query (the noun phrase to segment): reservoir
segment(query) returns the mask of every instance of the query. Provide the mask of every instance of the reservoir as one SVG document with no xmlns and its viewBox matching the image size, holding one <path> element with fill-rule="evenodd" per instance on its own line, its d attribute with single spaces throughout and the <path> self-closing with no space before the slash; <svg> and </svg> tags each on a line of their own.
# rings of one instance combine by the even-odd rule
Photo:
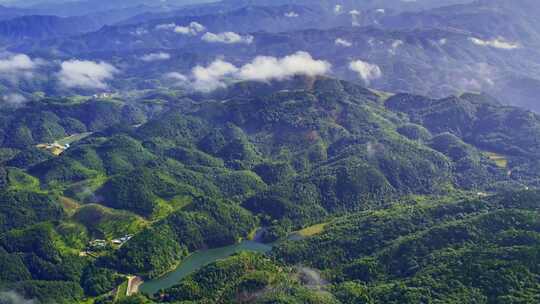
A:
<svg viewBox="0 0 540 304">
<path fill-rule="evenodd" d="M 197 251 L 182 261 L 180 265 L 173 271 L 159 278 L 145 282 L 140 286 L 140 291 L 145 294 L 156 294 L 159 290 L 171 287 L 179 283 L 182 279 L 206 265 L 218 260 L 223 259 L 236 253 L 243 251 L 253 251 L 263 253 L 265 253 L 271 250 L 271 245 L 261 243 L 253 241 L 244 241 L 234 245 L 211 249 L 207 250 Z"/>
</svg>

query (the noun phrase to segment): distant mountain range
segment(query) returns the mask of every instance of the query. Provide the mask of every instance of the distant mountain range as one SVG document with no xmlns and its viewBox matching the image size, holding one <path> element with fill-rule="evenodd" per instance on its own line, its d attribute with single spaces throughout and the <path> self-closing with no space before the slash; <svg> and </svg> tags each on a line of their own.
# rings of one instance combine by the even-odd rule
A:
<svg viewBox="0 0 540 304">
<path fill-rule="evenodd" d="M 394 1 L 264 1 L 231 0 L 216 3 L 192 5 L 181 8 L 137 6 L 91 14 L 74 19 L 53 17 L 27 16 L 0 22 L 0 37 L 10 51 L 51 59 L 84 58 L 90 60 L 103 60 L 125 68 L 117 78 L 138 82 L 141 74 L 160 82 L 164 75 L 171 72 L 189 73 L 195 65 L 208 63 L 221 56 L 237 64 L 248 62 L 258 55 L 285 56 L 300 50 L 309 52 L 312 56 L 329 61 L 333 66 L 333 75 L 368 84 L 349 68 L 350 61 L 359 60 L 378 66 L 382 75 L 370 80 L 369 85 L 381 90 L 409 92 L 439 97 L 470 91 L 483 91 L 517 105 L 538 110 L 535 84 L 540 82 L 540 23 L 536 17 L 540 14 L 540 8 L 534 0 L 522 0 L 519 5 L 507 0 L 457 1 L 440 2 L 430 1 L 405 2 L 397 6 L 390 6 Z M 210 43 L 201 38 L 206 34 L 216 35 L 230 32 L 239 37 L 252 37 L 249 43 Z M 158 52 L 165 53 L 172 58 L 164 62 L 148 62 L 140 60 L 141 56 Z M 93 8 L 123 7 L 127 1 L 98 2 Z M 194 22 L 205 28 L 194 35 L 188 28 Z"/>
</svg>

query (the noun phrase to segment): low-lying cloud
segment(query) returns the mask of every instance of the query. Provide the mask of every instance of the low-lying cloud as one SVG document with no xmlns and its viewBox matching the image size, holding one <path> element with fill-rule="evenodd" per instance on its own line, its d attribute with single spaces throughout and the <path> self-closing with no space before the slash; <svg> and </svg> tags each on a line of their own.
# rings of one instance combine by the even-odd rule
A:
<svg viewBox="0 0 540 304">
<path fill-rule="evenodd" d="M 207 92 L 226 87 L 228 82 L 237 81 L 249 81 L 266 82 L 274 80 L 284 80 L 299 75 L 303 75 L 313 77 L 327 74 L 331 68 L 331 64 L 323 60 L 316 60 L 307 52 L 301 51 L 281 58 L 266 56 L 259 56 L 255 58 L 250 62 L 240 67 L 238 67 L 222 59 L 218 59 L 206 66 L 197 66 L 193 68 L 190 77 L 185 76 L 179 73 L 171 73 L 167 74 L 167 78 L 188 86 L 197 91 Z"/>
<path fill-rule="evenodd" d="M 250 44 L 254 41 L 254 37 L 250 35 L 243 36 L 234 32 L 225 32 L 216 34 L 211 32 L 208 32 L 203 35 L 201 39 L 204 41 L 211 43 L 235 44 Z"/>
<path fill-rule="evenodd" d="M 157 53 L 153 53 L 147 54 L 141 57 L 141 60 L 147 62 L 159 61 L 168 60 L 171 58 L 171 55 L 167 53 L 163 52 L 159 52 Z"/>
<path fill-rule="evenodd" d="M 99 62 L 79 60 L 62 61 L 60 72 L 58 74 L 58 78 L 62 86 L 68 88 L 93 89 L 103 89 L 107 88 L 107 81 L 113 79 L 115 74 L 119 72 L 113 65 L 105 62 Z"/>
<path fill-rule="evenodd" d="M 470 37 L 469 39 L 473 44 L 482 46 L 493 47 L 493 48 L 509 50 L 520 48 L 520 44 L 512 42 L 510 42 L 501 37 L 498 37 L 494 39 L 488 40 L 483 40 L 479 38 L 474 37 Z"/>
<path fill-rule="evenodd" d="M 7 79 L 16 81 L 21 78 L 25 78 L 28 79 L 33 77 L 35 71 L 39 66 L 41 64 L 40 60 L 33 60 L 28 56 L 24 54 L 13 54 L 0 59 L 0 77 Z"/>
<path fill-rule="evenodd" d="M 1 292 L 0 293 L 0 304 L 37 304 L 37 302 L 33 300 L 29 300 L 24 298 L 24 297 L 17 293 L 13 291 L 3 291 Z"/>
<path fill-rule="evenodd" d="M 178 83 L 185 83 L 188 81 L 188 77 L 180 73 L 176 72 L 166 73 L 165 77 Z"/>
<path fill-rule="evenodd" d="M 394 40 L 391 45 L 391 47 L 389 51 L 391 55 L 395 55 L 397 51 L 404 43 L 402 40 Z"/>
<path fill-rule="evenodd" d="M 272 80 L 282 80 L 297 75 L 314 76 L 323 75 L 329 72 L 331 65 L 327 61 L 313 59 L 309 53 L 301 51 L 291 55 L 280 58 L 264 56 L 257 56 L 252 62 L 245 65 L 239 71 L 238 75 L 241 80 L 246 80 L 266 82 Z"/>
<path fill-rule="evenodd" d="M 27 101 L 26 97 L 20 94 L 16 93 L 11 93 L 3 95 L 0 98 L 2 105 L 5 105 L 9 107 L 18 107 L 24 105 Z"/>
<path fill-rule="evenodd" d="M 206 67 L 201 66 L 197 66 L 192 70 L 193 80 L 192 84 L 194 89 L 198 91 L 208 92 L 221 88 L 226 87 L 225 78 L 232 77 L 238 70 L 238 68 L 232 64 L 222 60 L 223 59 L 217 59 Z"/>
<path fill-rule="evenodd" d="M 320 271 L 316 269 L 311 268 L 302 266 L 297 266 L 297 270 L 299 277 L 303 284 L 312 289 L 320 290 L 324 289 L 322 288 L 330 283 L 324 279 L 321 275 Z"/>
<path fill-rule="evenodd" d="M 335 45 L 343 47 L 351 47 L 352 45 L 353 44 L 349 41 L 342 38 L 337 38 L 335 41 Z"/>
<path fill-rule="evenodd" d="M 367 62 L 360 60 L 353 61 L 349 63 L 349 70 L 356 72 L 361 79 L 368 85 L 371 81 L 382 77 L 382 71 L 378 65 Z"/>
<path fill-rule="evenodd" d="M 470 65 L 459 67 L 458 73 L 453 73 L 448 75 L 449 78 L 448 83 L 452 83 L 454 87 L 462 91 L 478 91 L 476 92 L 485 91 L 496 84 L 497 75 L 499 72 L 496 67 L 484 62 L 481 62 Z"/>
<path fill-rule="evenodd" d="M 132 32 L 130 33 L 133 35 L 138 36 L 142 36 L 148 34 L 148 30 L 144 28 L 138 28 Z"/>
<path fill-rule="evenodd" d="M 356 10 L 350 10 L 349 13 L 352 19 L 352 26 L 356 26 L 354 27 L 360 26 L 360 18 L 361 14 L 360 11 Z"/>
<path fill-rule="evenodd" d="M 299 17 L 299 14 L 293 11 L 291 11 L 284 14 L 284 16 L 288 18 L 295 18 Z"/>
<path fill-rule="evenodd" d="M 195 36 L 202 32 L 206 31 L 206 27 L 201 24 L 197 22 L 192 22 L 188 25 L 182 26 L 174 23 L 164 24 L 157 25 L 156 28 L 158 30 L 171 30 L 176 33 L 184 35 L 193 36 Z"/>
</svg>

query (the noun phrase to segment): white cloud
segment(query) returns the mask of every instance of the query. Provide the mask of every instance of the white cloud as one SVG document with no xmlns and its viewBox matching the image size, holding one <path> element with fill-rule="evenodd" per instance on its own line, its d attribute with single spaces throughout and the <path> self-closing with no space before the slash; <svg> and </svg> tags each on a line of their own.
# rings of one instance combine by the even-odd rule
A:
<svg viewBox="0 0 540 304">
<path fill-rule="evenodd" d="M 381 8 L 379 9 L 377 9 L 376 12 L 381 14 L 385 14 L 386 12 L 386 10 Z"/>
<path fill-rule="evenodd" d="M 349 69 L 357 73 L 361 79 L 368 84 L 373 80 L 382 77 L 382 71 L 378 65 L 369 63 L 361 60 L 356 60 L 349 63 Z"/>
<path fill-rule="evenodd" d="M 504 38 L 500 37 L 490 40 L 484 40 L 474 37 L 470 37 L 469 40 L 473 43 L 477 45 L 484 46 L 493 47 L 493 48 L 509 50 L 514 49 L 520 48 L 520 45 L 517 43 L 509 42 L 504 39 Z"/>
<path fill-rule="evenodd" d="M 19 106 L 24 104 L 28 101 L 27 100 L 23 95 L 16 93 L 12 93 L 1 96 L 1 100 L 3 104 L 10 106 L 18 107 Z"/>
<path fill-rule="evenodd" d="M 292 11 L 285 13 L 284 16 L 290 18 L 295 18 L 299 17 L 299 14 L 293 11 Z"/>
<path fill-rule="evenodd" d="M 403 45 L 405 43 L 401 40 L 397 40 L 393 41 L 392 45 L 392 49 L 396 49 Z"/>
<path fill-rule="evenodd" d="M 186 76 L 180 73 L 176 72 L 173 72 L 166 74 L 165 77 L 171 79 L 183 82 L 187 81 L 189 79 Z"/>
<path fill-rule="evenodd" d="M 352 20 L 352 26 L 360 26 L 360 18 L 361 12 L 355 9 L 348 12 L 351 16 Z"/>
<path fill-rule="evenodd" d="M 13 104 L 21 104 L 26 102 L 27 101 L 25 97 L 23 95 L 15 93 L 11 93 L 13 94 L 9 94 L 2 96 L 2 100 L 8 103 Z"/>
<path fill-rule="evenodd" d="M 335 45 L 345 47 L 351 47 L 352 45 L 353 44 L 349 41 L 342 38 L 337 38 L 335 41 Z"/>
<path fill-rule="evenodd" d="M 183 74 L 176 72 L 170 72 L 165 75 L 164 78 L 169 80 L 173 82 L 175 86 L 188 86 L 189 84 L 189 78 Z"/>
<path fill-rule="evenodd" d="M 204 32 L 206 30 L 205 26 L 204 26 L 201 24 L 197 22 L 191 22 L 190 24 L 190 28 L 197 32 Z"/>
<path fill-rule="evenodd" d="M 395 55 L 397 51 L 397 49 L 403 45 L 405 43 L 401 40 L 394 40 L 391 45 L 390 51 L 389 49 L 390 54 Z"/>
<path fill-rule="evenodd" d="M 204 32 L 206 29 L 204 26 L 196 22 L 191 22 L 189 26 L 175 26 L 174 28 L 174 32 L 177 33 L 187 35 L 195 36 L 200 33 Z"/>
<path fill-rule="evenodd" d="M 250 35 L 243 36 L 233 32 L 225 32 L 216 34 L 208 32 L 203 35 L 201 39 L 204 41 L 211 43 L 237 44 L 250 44 L 254 41 L 254 37 Z"/>
<path fill-rule="evenodd" d="M 327 74 L 331 67 L 330 63 L 322 60 L 315 60 L 308 52 L 297 52 L 297 53 L 281 58 L 262 56 L 256 57 L 252 62 L 245 65 L 241 68 L 238 74 L 239 79 L 244 80 L 258 81 L 281 80 L 297 75 L 315 76 Z"/>
<path fill-rule="evenodd" d="M 60 71 L 58 74 L 58 79 L 62 85 L 68 88 L 97 89 L 103 89 L 107 88 L 106 81 L 112 79 L 115 74 L 119 72 L 115 67 L 108 63 L 104 62 L 99 62 L 75 60 L 71 60 L 62 62 Z"/>
<path fill-rule="evenodd" d="M 140 58 L 142 61 L 151 62 L 156 61 L 169 60 L 171 57 L 171 55 L 167 53 L 163 52 L 159 52 L 157 53 L 153 53 L 147 54 L 143 56 Z"/>
<path fill-rule="evenodd" d="M 460 68 L 458 74 L 450 74 L 449 77 L 448 83 L 452 83 L 455 87 L 463 91 L 484 91 L 488 88 L 493 87 L 496 83 L 495 79 L 498 73 L 497 68 L 486 63 L 481 62 L 472 65 L 468 65 Z"/>
<path fill-rule="evenodd" d="M 331 68 L 331 64 L 325 61 L 313 59 L 309 53 L 301 51 L 281 58 L 266 56 L 259 56 L 255 58 L 250 62 L 240 67 L 234 65 L 219 58 L 207 66 L 197 66 L 192 69 L 190 77 L 184 75 L 179 73 L 170 73 L 165 76 L 168 78 L 174 80 L 180 85 L 188 86 L 197 91 L 208 92 L 227 86 L 227 81 L 252 81 L 265 82 L 273 80 L 283 80 L 297 75 L 316 76 L 327 74 Z"/>
<path fill-rule="evenodd" d="M 176 26 L 176 24 L 174 23 L 171 23 L 167 24 L 162 24 L 156 25 L 155 29 L 160 30 L 171 30 L 175 28 Z"/>
<path fill-rule="evenodd" d="M 4 291 L 0 292 L 0 298 L 2 301 L 2 303 L 9 304 L 35 304 L 37 303 L 33 300 L 29 300 L 24 298 L 24 297 L 13 291 Z"/>
<path fill-rule="evenodd" d="M 41 63 L 39 60 L 33 60 L 28 56 L 24 54 L 14 54 L 16 55 L 11 55 L 0 60 L 0 77 L 9 79 L 15 81 L 21 78 L 31 78 L 34 76 L 34 72 L 38 67 Z"/>
<path fill-rule="evenodd" d="M 206 67 L 200 66 L 196 66 L 192 71 L 193 82 L 192 85 L 195 90 L 200 91 L 207 92 L 212 91 L 219 88 L 226 87 L 225 78 L 230 77 L 234 77 L 234 75 L 238 70 L 238 68 L 232 64 L 227 62 L 220 59 L 219 58 Z"/>
<path fill-rule="evenodd" d="M 130 34 L 138 36 L 140 36 L 148 34 L 148 30 L 147 30 L 144 28 L 138 28 Z"/>
<path fill-rule="evenodd" d="M 176 33 L 184 35 L 193 36 L 195 36 L 202 32 L 206 31 L 206 29 L 202 24 L 195 22 L 191 22 L 189 25 L 183 26 L 176 25 L 175 23 L 163 24 L 157 25 L 156 28 L 158 30 L 171 30 Z"/>
</svg>

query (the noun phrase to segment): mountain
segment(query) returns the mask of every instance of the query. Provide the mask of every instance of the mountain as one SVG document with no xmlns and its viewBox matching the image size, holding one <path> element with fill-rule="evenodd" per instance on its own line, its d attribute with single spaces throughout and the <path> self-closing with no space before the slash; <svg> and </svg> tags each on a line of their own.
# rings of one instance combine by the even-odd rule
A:
<svg viewBox="0 0 540 304">
<path fill-rule="evenodd" d="M 363 11 L 363 18 L 356 20 L 358 26 L 353 26 L 352 16 L 343 16 L 308 5 L 247 6 L 210 14 L 203 5 L 168 15 L 143 15 L 114 26 L 107 26 L 97 31 L 78 36 L 39 41 L 28 41 L 11 48 L 14 52 L 33 54 L 40 56 L 67 58 L 75 56 L 109 61 L 128 67 L 127 79 L 130 73 L 155 75 L 156 79 L 170 72 L 188 73 L 197 64 L 224 55 L 230 62 L 245 63 L 260 54 L 279 57 L 301 50 L 309 52 L 312 56 L 329 61 L 334 67 L 334 75 L 350 80 L 358 79 L 358 74 L 349 70 L 350 61 L 361 60 L 378 66 L 381 72 L 380 77 L 369 80 L 369 85 L 379 90 L 409 92 L 439 98 L 468 91 L 483 92 L 496 96 L 504 96 L 505 101 L 539 111 L 534 86 L 520 85 L 521 90 L 516 90 L 516 79 L 522 79 L 531 85 L 540 79 L 538 37 L 534 2 L 524 0 L 530 9 L 518 7 L 505 0 L 461 4 L 417 12 L 389 13 L 382 14 L 376 10 Z M 204 42 L 201 37 L 207 32 L 217 34 L 228 31 L 253 39 L 251 43 L 222 44 Z M 149 71 L 147 63 L 137 60 L 146 53 L 162 52 L 172 55 L 173 64 L 155 64 Z M 196 35 L 187 35 L 175 32 L 174 27 L 188 27 L 194 21 L 206 28 Z M 199 58 L 198 62 L 193 62 L 193 53 Z M 207 6 L 213 9 L 221 3 Z M 167 30 L 165 25 L 174 25 Z M 366 85 L 366 79 L 359 79 Z"/>
<path fill-rule="evenodd" d="M 161 8 L 157 8 L 145 6 L 134 6 L 121 9 L 109 10 L 76 17 L 61 17 L 54 15 L 42 15 L 48 12 L 37 9 L 28 10 L 6 9 L 0 8 L 0 36 L 4 39 L 4 43 L 11 44 L 23 41 L 36 41 L 60 37 L 71 36 L 78 34 L 93 32 L 98 30 L 105 25 L 110 25 L 144 12 L 161 11 Z"/>
<path fill-rule="evenodd" d="M 124 22 L 133 24 L 147 21 L 185 16 L 194 16 L 211 15 L 217 12 L 222 14 L 248 7 L 291 7 L 293 13 L 295 7 L 304 7 L 305 9 L 314 10 L 327 19 L 331 18 L 335 19 L 332 24 L 323 19 L 318 23 L 313 23 L 311 27 L 316 28 L 331 27 L 337 24 L 349 23 L 350 12 L 362 10 L 361 15 L 356 18 L 362 21 L 360 24 L 374 24 L 373 16 L 380 17 L 384 14 L 394 14 L 403 10 L 407 10 L 416 11 L 429 8 L 447 6 L 452 4 L 472 2 L 465 0 L 433 1 L 396 1 L 392 0 L 386 1 L 305 1 L 284 0 L 276 1 L 252 0 L 228 0 L 207 4 L 186 6 L 179 9 L 168 12 L 149 13 L 136 16 Z M 278 31 L 269 25 L 265 30 Z M 378 11 L 374 15 L 371 11 Z"/>
<path fill-rule="evenodd" d="M 154 7 L 163 6 L 180 6 L 199 3 L 213 2 L 209 0 L 169 0 L 165 1 L 145 0 L 113 0 L 109 1 L 99 0 L 90 1 L 86 0 L 77 0 L 41 1 L 37 1 L 11 2 L 5 4 L 11 6 L 21 6 L 23 7 L 41 11 L 41 13 L 53 14 L 61 16 L 72 16 L 83 15 L 111 10 L 123 9 L 138 6 L 150 6 Z"/>
<path fill-rule="evenodd" d="M 380 211 L 371 211 L 351 215 L 326 223 L 321 231 L 304 239 L 292 239 L 281 244 L 271 252 L 271 258 L 256 253 L 242 253 L 213 263 L 188 276 L 181 283 L 160 292 L 164 302 L 184 301 L 211 302 L 216 296 L 232 303 L 241 299 L 248 303 L 275 303 L 285 299 L 291 303 L 403 303 L 434 302 L 458 299 L 466 303 L 496 303 L 500 301 L 523 301 L 530 304 L 538 299 L 535 289 L 538 267 L 534 264 L 538 259 L 538 230 L 534 228 L 538 223 L 538 206 L 534 204 L 539 192 L 521 192 L 487 198 L 456 198 L 446 202 L 431 200 L 425 202 L 413 201 Z M 509 284 L 505 277 L 519 277 L 521 281 Z M 449 280 L 460 287 L 447 288 Z M 503 220 L 509 216 L 515 219 L 511 224 Z M 219 276 L 224 280 L 210 280 Z M 293 268 L 283 265 L 301 265 Z"/>
<path fill-rule="evenodd" d="M 320 269 L 336 289 L 325 286 L 333 303 L 351 303 L 345 300 L 357 285 L 340 285 L 355 280 L 374 283 L 368 295 L 380 303 L 397 300 L 414 304 L 418 296 L 440 299 L 451 295 L 482 300 L 510 296 L 520 299 L 534 298 L 538 287 L 533 284 L 537 270 L 537 208 L 535 192 L 511 193 L 501 197 L 491 194 L 539 186 L 540 116 L 518 108 L 505 106 L 486 95 L 470 94 L 438 100 L 421 96 L 375 92 L 345 81 L 328 78 L 297 77 L 289 80 L 264 83 L 244 82 L 207 94 L 176 93 L 166 100 L 150 94 L 131 101 L 88 99 L 36 99 L 21 107 L 4 108 L 1 115 L 4 179 L 0 206 L 9 217 L 1 216 L 0 254 L 13 265 L 0 271 L 0 285 L 47 303 L 71 303 L 80 301 L 84 295 L 104 295 L 123 281 L 123 273 L 155 279 L 195 251 L 233 244 L 260 226 L 265 227 L 260 238 L 277 243 L 272 255 L 280 264 L 262 257 L 240 256 L 201 270 L 153 300 L 168 302 L 214 298 L 225 281 L 237 282 L 256 269 L 288 274 L 295 289 L 284 289 L 279 279 L 257 284 L 248 293 L 270 285 L 277 293 L 260 293 L 261 299 L 281 297 L 319 298 L 320 294 L 309 292 L 309 283 L 294 265 L 301 264 Z M 461 276 L 456 264 L 472 255 L 471 266 L 489 271 L 501 264 L 511 276 L 524 271 L 527 287 L 518 287 L 489 275 L 489 279 L 515 291 L 490 293 L 489 285 L 474 280 L 481 272 Z M 90 239 L 111 238 L 123 233 L 135 235 L 123 247 L 85 249 Z M 211 284 L 207 280 L 226 263 L 244 263 L 244 259 L 258 262 L 243 273 L 234 272 Z M 318 223 L 323 227 L 306 239 L 294 241 L 287 236 L 297 230 Z M 71 145 L 56 156 L 35 144 L 69 140 Z M 433 291 L 444 285 L 444 292 L 415 294 L 418 280 L 430 280 L 422 288 Z M 205 286 L 205 292 L 186 293 L 188 286 Z M 87 249 L 98 257 L 91 261 L 78 253 Z M 448 280 L 455 280 L 464 286 L 447 286 Z M 317 255 L 306 254 L 316 247 L 321 249 Z M 226 297 L 237 295 L 235 286 Z M 41 202 L 39 212 L 34 208 L 36 200 Z M 396 289 L 396 293 L 386 293 L 384 288 Z M 258 295 L 247 302 L 258 303 Z M 503 263 L 511 256 L 514 264 Z M 341 233 L 347 230 L 365 233 Z"/>
<path fill-rule="evenodd" d="M 0 21 L 0 37 L 6 42 L 10 42 L 17 41 L 45 39 L 74 35 L 97 30 L 102 25 L 91 18 L 65 18 L 53 16 L 43 16 L 33 15 L 20 17 L 8 20 Z"/>
<path fill-rule="evenodd" d="M 0 10 L 0 40 L 5 48 L 0 58 L 0 304 L 99 304 L 216 303 L 407 304 L 430 303 L 531 304 L 540 302 L 540 105 L 539 5 L 534 0 L 420 0 L 412 1 L 390 0 L 226 0 L 207 4 L 199 1 L 99 0 L 31 2 L 24 8 Z"/>
<path fill-rule="evenodd" d="M 19 46 L 13 51 L 29 53 L 46 50 L 67 57 L 84 54 L 85 58 L 106 60 L 121 66 L 129 66 L 125 75 L 143 73 L 159 80 L 162 75 L 173 71 L 187 74 L 197 63 L 210 61 L 219 56 L 224 56 L 229 62 L 244 63 L 261 54 L 280 57 L 302 50 L 310 53 L 313 57 L 329 61 L 334 66 L 333 73 L 349 80 L 358 79 L 358 75 L 348 69 L 351 61 L 360 59 L 379 66 L 382 72 L 379 78 L 371 79 L 370 86 L 383 90 L 416 93 L 439 97 L 470 91 L 484 91 L 494 95 L 504 95 L 506 101 L 521 105 L 516 95 L 510 96 L 513 87 L 508 80 L 512 78 L 539 78 L 540 74 L 535 62 L 540 56 L 535 48 L 500 49 L 471 43 L 471 34 L 449 29 L 386 30 L 370 27 L 347 27 L 318 30 L 301 30 L 282 33 L 266 33 L 260 32 L 248 33 L 253 37 L 253 43 L 224 45 L 207 43 L 201 40 L 201 36 L 186 36 L 169 31 L 155 29 L 162 21 L 148 24 L 104 28 L 97 32 L 58 40 Z M 305 23 L 274 18 L 280 13 L 267 14 L 270 10 L 251 10 L 253 23 L 244 26 L 256 29 L 260 25 L 265 25 L 265 19 L 277 28 L 296 25 L 302 28 Z M 210 16 L 197 19 L 188 17 L 176 20 L 180 26 L 192 20 L 206 21 L 209 32 L 216 29 L 233 30 L 240 28 L 238 24 L 228 22 L 232 19 Z M 149 71 L 147 63 L 138 60 L 144 53 L 166 52 L 173 58 L 163 63 L 154 63 Z M 350 48 L 335 44 L 338 39 L 351 43 Z M 538 106 L 531 101 L 527 104 L 533 109 L 538 110 Z M 317 14 L 312 11 L 306 11 L 314 16 L 311 22 L 315 22 Z M 194 63 L 194 53 L 200 60 Z M 129 54 L 118 58 L 118 53 Z"/>
<path fill-rule="evenodd" d="M 265 0 L 225 0 L 224 3 L 244 6 L 247 5 L 276 5 L 293 4 L 300 5 L 319 6 L 328 10 L 334 10 L 337 4 L 340 6 L 344 14 L 354 9 L 370 10 L 371 9 L 389 9 L 401 11 L 414 10 L 420 10 L 438 7 L 448 6 L 454 4 L 460 4 L 472 2 L 474 0 L 420 0 L 412 1 L 390 0 L 370 0 L 366 1 L 362 0 L 325 0 L 316 2 L 307 0 L 279 0 L 275 1 Z"/>
<path fill-rule="evenodd" d="M 28 9 L 27 9 L 8 7 L 0 5 L 0 20 L 5 20 L 14 18 L 35 13 L 35 11 Z"/>
<path fill-rule="evenodd" d="M 399 15 L 387 17 L 382 23 L 385 28 L 398 28 L 402 29 L 421 28 L 449 28 L 462 30 L 479 36 L 479 38 L 486 39 L 499 38 L 526 46 L 529 44 L 537 45 L 540 37 L 538 31 L 539 24 L 537 19 L 532 17 L 540 11 L 540 6 L 536 1 L 530 0 L 521 0 L 518 5 L 510 1 L 502 0 L 484 1 L 478 1 L 468 4 L 449 6 L 434 9 L 426 11 L 404 13 Z"/>
</svg>

